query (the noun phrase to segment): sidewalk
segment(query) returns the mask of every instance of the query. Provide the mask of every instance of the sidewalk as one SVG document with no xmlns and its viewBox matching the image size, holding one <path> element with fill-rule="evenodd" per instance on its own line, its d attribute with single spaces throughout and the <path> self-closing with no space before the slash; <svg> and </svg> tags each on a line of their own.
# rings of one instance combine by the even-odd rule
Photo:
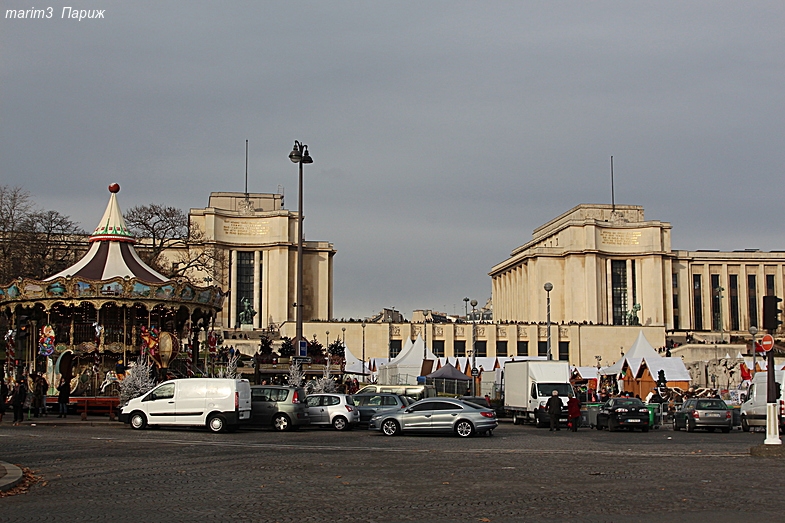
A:
<svg viewBox="0 0 785 523">
<path fill-rule="evenodd" d="M 22 470 L 17 466 L 1 461 L 0 462 L 0 492 L 9 490 L 21 482 L 23 478 Z"/>
<path fill-rule="evenodd" d="M 69 415 L 65 418 L 59 418 L 55 415 L 51 415 L 36 418 L 36 416 L 28 420 L 27 416 L 20 426 L 37 426 L 42 425 L 46 426 L 67 425 L 102 426 L 110 426 L 115 425 L 119 427 L 127 426 L 117 420 L 110 420 L 108 416 L 102 415 L 95 415 L 89 416 L 83 421 L 80 414 Z M 5 421 L 0 426 L 6 426 Z M 8 427 L 12 424 L 8 422 Z"/>
</svg>

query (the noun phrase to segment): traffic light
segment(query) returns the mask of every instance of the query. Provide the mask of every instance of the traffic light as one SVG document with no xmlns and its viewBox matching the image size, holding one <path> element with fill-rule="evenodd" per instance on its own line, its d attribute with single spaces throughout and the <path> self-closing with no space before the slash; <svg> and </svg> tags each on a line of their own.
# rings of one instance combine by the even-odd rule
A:
<svg viewBox="0 0 785 523">
<path fill-rule="evenodd" d="M 773 332 L 777 330 L 782 322 L 779 317 L 782 311 L 778 309 L 778 303 L 782 301 L 782 299 L 776 296 L 763 296 L 763 325 L 764 329 Z"/>
</svg>

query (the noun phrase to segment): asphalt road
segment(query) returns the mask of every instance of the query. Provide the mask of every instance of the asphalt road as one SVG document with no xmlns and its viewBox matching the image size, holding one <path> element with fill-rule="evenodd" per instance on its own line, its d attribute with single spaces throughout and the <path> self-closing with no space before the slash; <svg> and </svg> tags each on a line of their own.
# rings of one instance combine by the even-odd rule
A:
<svg viewBox="0 0 785 523">
<path fill-rule="evenodd" d="M 762 433 L 691 433 L 656 430 L 647 434 L 588 430 L 555 432 L 503 422 L 492 437 L 399 436 L 391 438 L 363 430 L 340 433 L 327 429 L 309 429 L 288 433 L 257 430 L 215 435 L 203 430 L 161 429 L 135 432 L 120 423 L 97 426 L 72 425 L 0 426 L 0 460 L 30 468 L 42 479 L 26 493 L 0 499 L 0 521 L 114 521 L 118 522 L 223 521 L 511 522 L 516 521 L 712 521 L 784 521 L 785 499 L 782 494 L 783 460 L 748 457 L 749 448 L 764 441 Z"/>
</svg>

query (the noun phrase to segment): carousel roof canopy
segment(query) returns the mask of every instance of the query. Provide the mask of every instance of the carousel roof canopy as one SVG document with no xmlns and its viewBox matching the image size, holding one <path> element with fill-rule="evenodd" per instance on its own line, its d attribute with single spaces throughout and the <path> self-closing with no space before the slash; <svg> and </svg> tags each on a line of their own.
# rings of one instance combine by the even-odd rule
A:
<svg viewBox="0 0 785 523">
<path fill-rule="evenodd" d="M 134 278 L 140 281 L 151 283 L 158 283 L 169 281 L 166 277 L 149 267 L 140 259 L 133 246 L 136 240 L 125 224 L 116 195 L 121 188 L 118 184 L 114 183 L 109 186 L 110 198 L 105 213 L 89 240 L 92 244 L 89 250 L 82 259 L 70 267 L 44 280 L 50 281 L 60 277 L 79 277 L 94 280 L 104 280 L 117 277 L 124 278 Z"/>
</svg>

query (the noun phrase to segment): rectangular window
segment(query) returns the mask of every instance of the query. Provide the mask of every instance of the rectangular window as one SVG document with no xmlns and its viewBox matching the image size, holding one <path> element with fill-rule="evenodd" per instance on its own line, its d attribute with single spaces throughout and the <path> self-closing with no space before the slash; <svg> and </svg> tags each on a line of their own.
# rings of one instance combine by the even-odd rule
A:
<svg viewBox="0 0 785 523">
<path fill-rule="evenodd" d="M 254 252 L 249 252 L 240 251 L 236 253 L 237 257 L 236 261 L 237 267 L 237 280 L 236 285 L 237 291 L 236 312 L 237 316 L 236 327 L 242 323 L 247 324 L 252 324 L 254 315 L 249 313 L 250 309 L 256 310 L 256 305 L 254 301 Z"/>
<path fill-rule="evenodd" d="M 750 326 L 758 326 L 757 292 L 756 287 L 756 275 L 752 274 L 747 274 L 748 298 L 748 307 Z"/>
<path fill-rule="evenodd" d="M 702 293 L 701 274 L 693 274 L 693 297 L 694 319 L 694 330 L 703 330 L 702 307 Z"/>
<path fill-rule="evenodd" d="M 776 295 L 775 290 L 775 275 L 771 274 L 766 275 L 766 296 L 772 296 Z"/>
<path fill-rule="evenodd" d="M 719 281 L 720 275 L 718 274 L 711 274 L 710 276 L 712 293 L 711 307 L 712 319 L 712 331 L 722 331 L 722 313 L 721 306 L 722 288 Z"/>
<path fill-rule="evenodd" d="M 542 357 L 546 357 L 548 356 L 547 349 L 547 341 L 538 341 L 538 356 Z"/>
<path fill-rule="evenodd" d="M 435 356 L 440 357 L 445 357 L 445 344 L 444 340 L 434 340 L 432 343 L 432 350 Z"/>
<path fill-rule="evenodd" d="M 631 264 L 631 282 L 632 296 L 632 304 L 634 305 L 638 303 L 637 293 L 636 280 L 636 264 L 635 260 L 631 260 L 630 264 Z"/>
<path fill-rule="evenodd" d="M 466 340 L 456 340 L 453 344 L 454 357 L 466 357 Z"/>
<path fill-rule="evenodd" d="M 569 341 L 558 341 L 558 359 L 561 361 L 569 361 Z"/>
<path fill-rule="evenodd" d="M 678 278 L 678 274 L 673 272 L 672 277 L 672 283 L 673 305 L 673 329 L 679 329 L 679 299 Z"/>
<path fill-rule="evenodd" d="M 487 357 L 487 342 L 478 340 L 474 342 L 474 348 L 476 352 L 476 357 Z"/>
<path fill-rule="evenodd" d="M 730 329 L 737 332 L 740 328 L 738 286 L 738 275 L 732 274 L 729 277 L 730 318 Z"/>
<path fill-rule="evenodd" d="M 402 348 L 402 340 L 390 340 L 389 353 L 389 358 L 391 359 L 396 357 L 400 352 Z"/>
<path fill-rule="evenodd" d="M 518 341 L 517 344 L 517 356 L 528 356 L 528 341 Z"/>
<path fill-rule="evenodd" d="M 613 323 L 615 325 L 627 325 L 627 283 L 626 260 L 612 260 L 611 264 Z"/>
<path fill-rule="evenodd" d="M 501 341 L 497 340 L 496 343 L 496 355 L 497 357 L 501 356 L 504 357 L 508 356 L 508 342 L 506 341 Z"/>
</svg>

